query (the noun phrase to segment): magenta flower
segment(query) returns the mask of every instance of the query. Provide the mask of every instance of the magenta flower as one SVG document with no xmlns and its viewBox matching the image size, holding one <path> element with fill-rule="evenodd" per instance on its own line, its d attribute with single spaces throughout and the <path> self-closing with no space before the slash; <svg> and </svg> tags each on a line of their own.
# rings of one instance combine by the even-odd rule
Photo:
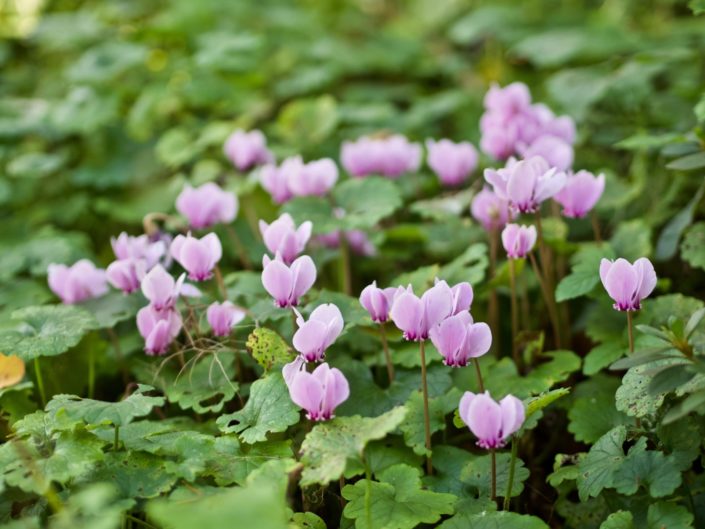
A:
<svg viewBox="0 0 705 529">
<path fill-rule="evenodd" d="M 420 298 L 416 296 L 410 285 L 406 290 L 399 293 L 395 298 L 390 311 L 390 317 L 398 328 L 403 331 L 404 338 L 411 341 L 422 341 L 427 339 L 431 328 L 452 314 L 454 303 L 454 295 L 450 288 L 445 281 L 439 281 L 431 288 L 426 291 Z"/>
<path fill-rule="evenodd" d="M 214 183 L 208 182 L 195 189 L 187 184 L 176 199 L 176 210 L 187 219 L 190 226 L 195 229 L 207 228 L 218 223 L 229 224 L 235 219 L 238 209 L 238 203 L 236 195 L 224 190 Z"/>
<path fill-rule="evenodd" d="M 537 239 L 537 232 L 535 226 L 529 226 L 514 224 L 507 224 L 501 235 L 502 243 L 509 259 L 516 259 L 525 257 L 533 248 Z"/>
<path fill-rule="evenodd" d="M 493 83 L 485 95 L 483 103 L 487 110 L 502 116 L 512 116 L 523 112 L 531 106 L 531 94 L 526 84 L 519 82 L 515 82 L 500 88 L 499 84 Z"/>
<path fill-rule="evenodd" d="M 286 159 L 278 166 L 271 164 L 266 165 L 261 168 L 259 175 L 260 182 L 262 186 L 270 195 L 273 201 L 278 204 L 284 203 L 291 199 L 294 195 L 289 186 L 289 181 L 297 179 L 304 168 L 303 162 L 300 156 L 294 156 Z"/>
<path fill-rule="evenodd" d="M 233 327 L 243 320 L 246 314 L 245 311 L 237 307 L 229 301 L 221 303 L 215 302 L 210 305 L 207 310 L 207 320 L 215 336 L 223 337 L 229 335 Z"/>
<path fill-rule="evenodd" d="M 529 159 L 516 162 L 511 160 L 505 168 L 497 170 L 491 169 L 485 169 L 485 180 L 492 185 L 496 194 L 501 198 L 509 201 L 511 207 L 522 213 L 535 212 L 543 201 L 553 196 L 561 190 L 565 184 L 566 176 L 564 172 L 557 172 L 556 167 L 550 167 L 542 157 L 536 156 Z"/>
<path fill-rule="evenodd" d="M 304 249 L 311 235 L 312 227 L 312 223 L 309 221 L 304 222 L 297 228 L 292 218 L 288 213 L 284 213 L 276 220 L 269 224 L 262 220 L 259 221 L 259 228 L 265 244 L 268 250 L 273 254 L 279 253 L 285 264 L 290 264 Z"/>
<path fill-rule="evenodd" d="M 428 151 L 427 162 L 429 166 L 437 175 L 442 184 L 448 186 L 456 186 L 462 184 L 475 169 L 478 162 L 478 153 L 474 146 L 468 142 L 455 143 L 447 139 L 443 139 L 437 142 L 430 140 L 425 141 Z"/>
<path fill-rule="evenodd" d="M 514 154 L 516 150 L 517 136 L 517 132 L 516 125 L 512 124 L 500 125 L 482 125 L 489 120 L 481 120 L 481 124 L 482 134 L 480 144 L 481 150 L 498 160 L 505 160 Z"/>
<path fill-rule="evenodd" d="M 92 262 L 86 259 L 82 259 L 70 266 L 59 264 L 50 264 L 47 271 L 48 275 L 48 284 L 51 290 L 66 304 L 73 304 L 104 295 L 108 290 L 105 270 L 96 268 Z"/>
<path fill-rule="evenodd" d="M 189 233 L 186 237 L 182 235 L 178 235 L 172 242 L 170 250 L 172 256 L 188 273 L 189 278 L 195 281 L 203 281 L 212 278 L 212 271 L 222 256 L 222 247 L 218 236 L 214 233 L 210 233 L 199 239 L 194 237 Z"/>
<path fill-rule="evenodd" d="M 572 167 L 574 156 L 574 151 L 572 145 L 559 137 L 547 134 L 543 134 L 527 145 L 522 143 L 517 146 L 517 152 L 526 159 L 536 156 L 540 156 L 546 160 L 550 166 L 555 167 L 561 171 L 566 171 Z"/>
<path fill-rule="evenodd" d="M 342 315 L 338 307 L 333 304 L 322 304 L 312 311 L 307 321 L 299 314 L 297 318 L 298 329 L 293 337 L 293 346 L 307 362 L 319 362 L 324 359 L 326 349 L 332 345 L 343 330 L 344 324 Z"/>
<path fill-rule="evenodd" d="M 613 307 L 619 311 L 635 311 L 641 309 L 641 301 L 650 295 L 655 287 L 657 279 L 653 265 L 648 258 L 639 258 L 632 265 L 622 257 L 613 262 L 607 259 L 602 259 L 599 272 L 602 283 L 610 297 L 615 301 Z"/>
<path fill-rule="evenodd" d="M 374 322 L 381 323 L 385 323 L 389 317 L 389 313 L 395 297 L 399 291 L 404 292 L 402 287 L 397 288 L 391 287 L 383 289 L 377 287 L 376 280 L 373 283 L 364 288 L 359 299 L 361 304 L 367 311 Z"/>
<path fill-rule="evenodd" d="M 429 335 L 432 342 L 438 351 L 444 358 L 445 365 L 452 367 L 460 367 L 465 366 L 470 358 L 474 358 L 484 355 L 492 345 L 492 336 L 489 326 L 484 323 L 473 323 L 472 317 L 469 312 L 461 312 L 442 321 L 430 330 Z"/>
<path fill-rule="evenodd" d="M 149 301 L 151 306 L 157 311 L 169 310 L 174 307 L 179 296 L 182 292 L 185 274 L 182 274 L 176 281 L 161 265 L 157 265 L 141 280 L 141 288 L 144 295 Z"/>
<path fill-rule="evenodd" d="M 334 161 L 328 158 L 318 160 L 306 163 L 300 171 L 291 171 L 287 176 L 287 187 L 294 196 L 325 196 L 335 184 L 338 178 L 338 169 Z"/>
<path fill-rule="evenodd" d="M 265 136 L 258 130 L 247 132 L 238 129 L 231 134 L 227 139 L 224 145 L 224 154 L 233 164 L 239 171 L 244 171 L 256 165 L 269 163 L 273 160 L 273 156 L 267 148 Z"/>
<path fill-rule="evenodd" d="M 274 304 L 280 308 L 297 306 L 301 298 L 312 286 L 316 279 L 316 269 L 311 257 L 304 255 L 299 257 L 288 267 L 278 256 L 273 260 L 265 255 L 263 261 L 262 283 L 267 292 L 274 298 Z"/>
<path fill-rule="evenodd" d="M 498 403 L 492 399 L 487 390 L 485 393 L 475 394 L 471 392 L 465 392 L 459 403 L 459 415 L 464 422 L 478 439 L 477 444 L 480 448 L 491 449 L 504 447 L 510 436 L 520 429 L 525 419 L 525 410 L 522 401 L 511 395 L 507 395 Z"/>
<path fill-rule="evenodd" d="M 453 301 L 451 314 L 455 315 L 460 313 L 469 311 L 474 297 L 474 293 L 471 285 L 467 282 L 461 282 L 450 288 L 453 296 Z"/>
<path fill-rule="evenodd" d="M 172 309 L 164 310 L 156 310 L 154 306 L 148 305 L 140 310 L 137 315 L 137 326 L 139 331 L 145 342 L 145 352 L 149 355 L 161 355 L 165 353 L 171 343 L 178 335 L 182 327 L 182 319 L 178 312 Z"/>
<path fill-rule="evenodd" d="M 383 138 L 360 137 L 356 142 L 344 142 L 341 151 L 341 163 L 348 173 L 355 177 L 363 177 L 373 174 L 377 174 L 397 179 L 401 174 L 418 170 L 421 160 L 421 148 L 419 144 L 409 142 L 407 138 L 398 134 Z"/>
<path fill-rule="evenodd" d="M 116 238 L 111 237 L 111 245 L 115 255 L 118 260 L 133 259 L 145 259 L 147 270 L 152 269 L 167 252 L 167 246 L 163 240 L 151 241 L 147 235 L 136 236 L 131 236 L 123 232 Z"/>
<path fill-rule="evenodd" d="M 304 370 L 297 370 L 289 369 L 285 376 L 292 401 L 299 406 L 307 411 L 307 419 L 314 421 L 325 421 L 334 417 L 335 408 L 349 398 L 349 384 L 341 371 L 335 368 L 330 368 L 327 363 L 321 363 L 311 374 Z M 283 369 L 287 371 L 287 366 Z"/>
<path fill-rule="evenodd" d="M 471 205 L 471 215 L 488 231 L 502 229 L 510 219 L 514 217 L 513 213 L 510 210 L 508 201 L 500 198 L 490 189 L 486 187 L 473 198 Z"/>
<path fill-rule="evenodd" d="M 562 190 L 554 196 L 554 200 L 560 204 L 563 208 L 563 215 L 572 218 L 580 218 L 585 216 L 596 204 L 602 195 L 605 184 L 605 178 L 602 173 L 596 177 L 591 173 L 585 170 L 581 170 L 574 174 L 568 174 L 567 180 L 566 184 Z"/>
<path fill-rule="evenodd" d="M 130 258 L 126 259 L 120 259 L 113 262 L 109 265 L 106 271 L 106 278 L 111 285 L 127 294 L 129 294 L 139 289 L 142 280 L 146 274 L 147 270 L 147 264 L 145 259 L 139 259 Z"/>
</svg>

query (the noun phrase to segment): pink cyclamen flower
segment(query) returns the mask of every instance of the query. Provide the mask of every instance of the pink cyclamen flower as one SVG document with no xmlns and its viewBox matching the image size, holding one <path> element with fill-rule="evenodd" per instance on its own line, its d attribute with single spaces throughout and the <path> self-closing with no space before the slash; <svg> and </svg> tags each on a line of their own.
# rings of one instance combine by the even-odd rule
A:
<svg viewBox="0 0 705 529">
<path fill-rule="evenodd" d="M 319 160 L 308 162 L 298 171 L 291 171 L 287 176 L 287 187 L 294 196 L 325 196 L 335 184 L 338 179 L 338 169 L 334 161 L 329 158 L 325 158 Z"/>
<path fill-rule="evenodd" d="M 471 285 L 467 282 L 461 282 L 450 288 L 453 296 L 453 302 L 451 314 L 453 315 L 469 311 L 474 297 L 474 293 Z"/>
<path fill-rule="evenodd" d="M 361 304 L 367 311 L 374 322 L 379 323 L 385 323 L 389 317 L 389 313 L 395 297 L 399 291 L 403 292 L 405 291 L 402 287 L 397 288 L 391 287 L 383 289 L 377 287 L 376 280 L 373 283 L 364 288 L 359 299 Z"/>
<path fill-rule="evenodd" d="M 216 183 L 208 182 L 195 189 L 187 184 L 176 199 L 176 210 L 187 219 L 190 226 L 195 229 L 203 229 L 214 225 L 218 223 L 229 224 L 235 219 L 238 209 L 238 202 L 235 194 L 221 189 Z"/>
<path fill-rule="evenodd" d="M 510 161 L 506 167 L 498 170 L 490 169 L 485 170 L 485 180 L 492 185 L 496 194 L 501 198 L 509 201 L 511 207 L 522 213 L 536 212 L 542 202 L 558 193 L 565 186 L 566 177 L 565 173 L 557 171 L 556 167 L 550 167 L 546 160 L 539 156 L 535 156 L 529 159 L 520 161 Z"/>
<path fill-rule="evenodd" d="M 473 198 L 471 205 L 471 214 L 477 221 L 481 223 L 485 230 L 489 231 L 502 229 L 510 219 L 514 216 L 511 212 L 509 206 L 509 202 L 499 197 L 490 188 L 486 187 Z"/>
<path fill-rule="evenodd" d="M 427 161 L 428 165 L 437 175 L 442 184 L 448 186 L 456 186 L 462 184 L 475 169 L 478 162 L 478 153 L 474 146 L 468 142 L 455 143 L 447 139 L 443 139 L 437 142 L 429 139 L 426 142 L 428 152 Z"/>
<path fill-rule="evenodd" d="M 135 259 L 129 258 L 127 259 L 120 259 L 115 261 L 109 265 L 106 271 L 106 278 L 111 285 L 127 294 L 137 291 L 140 287 L 141 282 L 147 271 L 147 264 L 145 259 Z"/>
<path fill-rule="evenodd" d="M 299 173 L 304 170 L 304 164 L 300 156 L 294 156 L 286 159 L 278 166 L 271 164 L 266 165 L 262 167 L 259 173 L 259 179 L 262 186 L 270 195 L 273 201 L 278 204 L 284 203 L 291 199 L 294 195 L 289 186 L 289 181 L 298 178 Z"/>
<path fill-rule="evenodd" d="M 165 353 L 171 343 L 178 335 L 182 327 L 182 320 L 180 314 L 176 311 L 172 309 L 158 311 L 152 305 L 148 305 L 140 310 L 137 315 L 137 326 L 139 331 L 145 342 L 145 352 L 149 355 L 160 355 Z"/>
<path fill-rule="evenodd" d="M 284 213 L 277 219 L 269 224 L 262 220 L 259 221 L 259 228 L 265 244 L 268 250 L 273 254 L 279 253 L 285 264 L 290 264 L 304 249 L 311 235 L 313 224 L 309 221 L 305 221 L 297 228 L 292 218 L 288 213 Z"/>
<path fill-rule="evenodd" d="M 147 235 L 133 236 L 128 235 L 126 232 L 122 232 L 117 238 L 111 237 L 111 245 L 115 255 L 118 260 L 134 259 L 145 259 L 147 270 L 151 269 L 166 254 L 167 246 L 164 241 L 160 240 L 152 241 Z"/>
<path fill-rule="evenodd" d="M 215 302 L 210 305 L 207 310 L 207 320 L 215 336 L 223 337 L 229 335 L 233 327 L 243 320 L 246 314 L 245 311 L 237 307 L 229 301 L 221 303 Z"/>
<path fill-rule="evenodd" d="M 226 157 L 232 162 L 235 167 L 241 171 L 249 169 L 255 165 L 269 163 L 273 160 L 273 156 L 267 148 L 266 139 L 262 132 L 258 130 L 247 132 L 238 129 L 231 134 L 226 140 L 223 151 Z"/>
<path fill-rule="evenodd" d="M 474 358 L 484 355 L 489 349 L 492 343 L 492 336 L 489 326 L 484 323 L 474 323 L 472 317 L 469 312 L 463 312 L 445 319 L 431 329 L 429 333 L 432 342 L 438 351 L 443 356 L 445 365 L 452 367 L 460 367 L 465 366 L 470 358 Z"/>
<path fill-rule="evenodd" d="M 566 171 L 573 165 L 574 153 L 573 146 L 564 140 L 556 136 L 545 134 L 535 139 L 531 144 L 519 144 L 517 148 L 518 153 L 523 157 L 528 159 L 534 156 L 539 156 L 545 159 L 549 165 L 555 167 L 561 171 Z"/>
<path fill-rule="evenodd" d="M 567 180 L 566 184 L 562 190 L 554 196 L 554 200 L 560 204 L 563 208 L 563 215 L 572 218 L 579 218 L 583 217 L 595 206 L 602 195 L 605 185 L 605 178 L 602 173 L 596 177 L 591 173 L 585 170 L 581 170 L 574 174 L 569 174 Z"/>
<path fill-rule="evenodd" d="M 297 318 L 298 329 L 293 337 L 293 346 L 307 362 L 321 362 L 325 356 L 326 349 L 332 345 L 343 330 L 344 324 L 342 315 L 338 307 L 333 304 L 322 304 L 312 311 L 307 321 L 299 314 Z"/>
<path fill-rule="evenodd" d="M 529 226 L 514 224 L 507 224 L 501 235 L 502 243 L 509 259 L 516 259 L 525 257 L 533 248 L 537 239 L 537 232 L 535 226 Z"/>
<path fill-rule="evenodd" d="M 531 104 L 531 95 L 529 89 L 526 84 L 519 82 L 515 82 L 500 88 L 499 84 L 493 83 L 485 95 L 483 103 L 487 110 L 502 116 L 512 116 L 524 112 Z"/>
<path fill-rule="evenodd" d="M 639 258 L 632 264 L 620 257 L 615 262 L 607 259 L 602 259 L 599 272 L 602 283 L 610 297 L 615 301 L 613 307 L 619 311 L 635 311 L 641 309 L 641 301 L 650 295 L 655 287 L 657 279 L 653 265 L 648 258 Z"/>
<path fill-rule="evenodd" d="M 328 420 L 334 417 L 335 408 L 349 398 L 349 386 L 347 380 L 341 371 L 335 368 L 330 368 L 327 363 L 322 363 L 311 373 L 301 370 L 285 373 L 291 399 L 296 404 L 307 411 L 307 419 L 314 421 L 321 421 Z"/>
<path fill-rule="evenodd" d="M 167 310 L 174 307 L 179 296 L 182 292 L 185 275 L 184 273 L 176 280 L 160 265 L 156 265 L 152 270 L 145 275 L 141 282 L 141 288 L 144 295 L 150 302 L 150 305 L 157 311 Z"/>
<path fill-rule="evenodd" d="M 477 444 L 480 448 L 491 449 L 504 447 L 510 436 L 520 429 L 525 419 L 525 411 L 523 402 L 512 395 L 507 395 L 499 403 L 492 399 L 488 391 L 478 394 L 466 391 L 459 403 L 459 415 L 464 422 L 478 439 Z"/>
<path fill-rule="evenodd" d="M 341 163 L 348 173 L 355 177 L 363 177 L 373 174 L 378 174 L 392 178 L 396 178 L 404 173 L 418 170 L 421 162 L 421 145 L 414 143 L 410 143 L 406 137 L 398 134 L 383 138 L 362 137 L 353 142 L 344 142 L 341 149 Z"/>
<path fill-rule="evenodd" d="M 108 290 L 105 270 L 96 268 L 92 262 L 86 259 L 82 259 L 70 266 L 59 264 L 50 264 L 47 271 L 48 275 L 48 284 L 51 290 L 66 304 L 73 304 L 104 295 Z"/>
<path fill-rule="evenodd" d="M 299 257 L 288 267 L 278 255 L 274 260 L 265 255 L 263 261 L 262 283 L 267 292 L 274 298 L 274 303 L 280 308 L 297 306 L 301 298 L 314 284 L 316 277 L 316 268 L 311 257 L 304 255 Z"/>
<path fill-rule="evenodd" d="M 179 235 L 173 240 L 170 250 L 172 256 L 188 273 L 189 278 L 195 281 L 203 281 L 211 278 L 213 270 L 216 265 L 222 256 L 222 247 L 218 236 L 214 233 L 210 233 L 199 239 L 194 237 L 189 233 L 187 236 Z"/>
<path fill-rule="evenodd" d="M 398 328 L 403 331 L 404 338 L 411 341 L 422 341 L 428 338 L 430 329 L 444 319 L 451 315 L 454 307 L 454 295 L 450 288 L 445 281 L 440 281 L 424 293 L 420 298 L 416 296 L 410 286 L 404 291 L 399 293 L 395 298 L 390 311 L 390 317 Z"/>
</svg>

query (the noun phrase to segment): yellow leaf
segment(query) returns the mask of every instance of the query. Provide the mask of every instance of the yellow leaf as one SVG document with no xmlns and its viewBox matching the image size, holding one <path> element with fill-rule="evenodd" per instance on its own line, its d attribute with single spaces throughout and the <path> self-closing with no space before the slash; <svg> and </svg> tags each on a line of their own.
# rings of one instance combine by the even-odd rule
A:
<svg viewBox="0 0 705 529">
<path fill-rule="evenodd" d="M 17 356 L 7 356 L 1 353 L 0 354 L 0 388 L 5 388 L 14 385 L 21 381 L 25 373 L 25 366 L 22 360 Z"/>
</svg>

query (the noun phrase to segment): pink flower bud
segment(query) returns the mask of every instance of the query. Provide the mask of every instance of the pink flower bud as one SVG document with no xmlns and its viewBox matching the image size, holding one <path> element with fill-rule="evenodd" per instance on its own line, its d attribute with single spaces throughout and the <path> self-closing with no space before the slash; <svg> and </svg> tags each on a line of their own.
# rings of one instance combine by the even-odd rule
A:
<svg viewBox="0 0 705 529">
<path fill-rule="evenodd" d="M 223 337 L 229 335 L 233 327 L 243 320 L 246 314 L 243 310 L 228 301 L 221 303 L 215 302 L 210 305 L 207 310 L 207 320 L 215 336 Z"/>
<path fill-rule="evenodd" d="M 533 225 L 529 226 L 514 224 L 508 224 L 502 232 L 501 237 L 503 245 L 509 259 L 516 259 L 525 257 L 533 248 L 536 242 L 537 237 L 537 233 L 536 229 Z"/>
<path fill-rule="evenodd" d="M 387 321 L 389 317 L 389 312 L 395 297 L 397 293 L 406 291 L 401 287 L 396 288 L 392 287 L 384 289 L 378 288 L 375 280 L 373 283 L 364 288 L 359 298 L 362 306 L 366 309 L 373 321 L 379 323 L 383 323 Z"/>
</svg>

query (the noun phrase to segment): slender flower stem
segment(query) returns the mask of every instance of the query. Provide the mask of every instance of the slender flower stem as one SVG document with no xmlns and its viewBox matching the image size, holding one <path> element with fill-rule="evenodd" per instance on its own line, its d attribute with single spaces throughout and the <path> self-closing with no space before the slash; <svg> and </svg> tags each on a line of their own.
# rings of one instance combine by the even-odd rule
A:
<svg viewBox="0 0 705 529">
<path fill-rule="evenodd" d="M 339 268 L 340 288 L 345 294 L 350 295 L 352 291 L 351 266 L 350 265 L 350 249 L 345 232 L 341 231 L 339 238 L 340 241 L 339 246 Z"/>
<path fill-rule="evenodd" d="M 88 365 L 88 396 L 91 400 L 94 396 L 95 380 L 95 360 L 93 348 L 89 348 Z"/>
<path fill-rule="evenodd" d="M 427 382 L 426 362 L 425 353 L 424 342 L 423 340 L 419 342 L 420 346 L 421 368 L 424 411 L 425 443 L 425 447 L 428 452 L 426 460 L 427 474 L 431 475 L 433 472 L 431 450 L 430 413 L 429 410 L 429 402 Z"/>
<path fill-rule="evenodd" d="M 379 324 L 380 336 L 382 342 L 385 358 L 388 376 L 390 386 L 393 381 L 395 377 L 394 365 L 393 365 L 388 345 L 384 324 Z"/>
<path fill-rule="evenodd" d="M 365 457 L 363 462 L 364 462 L 366 482 L 366 486 L 364 499 L 365 517 L 366 515 L 367 527 L 369 528 L 373 527 L 372 523 L 371 508 L 371 493 L 372 475 L 369 463 Z"/>
<path fill-rule="evenodd" d="M 516 461 L 517 457 L 517 442 L 515 438 L 512 438 L 511 455 L 510 465 L 509 470 L 509 476 L 506 491 L 504 498 L 503 506 L 503 510 L 508 511 L 510 504 L 514 478 Z"/>
<path fill-rule="evenodd" d="M 475 368 L 477 378 L 478 382 L 479 391 L 484 394 L 485 388 L 484 383 L 479 363 L 479 360 L 476 358 L 472 358 L 472 362 Z"/>
<path fill-rule="evenodd" d="M 253 266 L 251 261 L 247 253 L 246 249 L 236 231 L 231 225 L 226 225 L 226 229 L 229 238 L 233 245 L 235 249 L 241 264 L 244 269 L 248 270 L 252 270 Z"/>
<path fill-rule="evenodd" d="M 490 326 L 493 338 L 493 346 L 495 355 L 499 358 L 501 353 L 499 325 L 499 302 L 496 288 L 491 288 L 489 295 L 488 312 Z M 490 251 L 490 261 L 489 266 L 490 274 L 490 278 L 495 278 L 498 247 L 498 230 L 493 229 L 489 231 Z"/>
<path fill-rule="evenodd" d="M 628 310 L 627 315 L 628 334 L 629 342 L 629 349 L 630 353 L 634 353 L 634 344 L 633 327 L 633 323 L 632 312 Z"/>
<path fill-rule="evenodd" d="M 600 231 L 599 220 L 595 211 L 593 211 L 591 215 L 591 221 L 595 240 L 597 244 L 602 244 L 602 240 Z"/>
<path fill-rule="evenodd" d="M 496 483 L 497 479 L 496 460 L 496 456 L 495 449 L 490 449 L 491 461 L 491 484 L 490 499 L 495 502 L 496 496 Z"/>
<path fill-rule="evenodd" d="M 518 313 L 516 293 L 516 280 L 515 259 L 509 259 L 509 272 L 510 282 L 511 304 L 512 345 L 512 356 L 515 364 L 519 369 L 520 365 L 520 359 L 518 347 L 518 338 L 519 330 Z"/>
<path fill-rule="evenodd" d="M 214 269 L 214 274 L 219 291 L 223 301 L 227 300 L 228 298 L 227 290 L 224 281 L 222 273 L 218 265 L 216 265 Z"/>
<path fill-rule="evenodd" d="M 114 428 L 114 438 L 113 451 L 118 451 L 119 447 L 119 429 L 120 429 L 119 425 L 115 425 Z"/>
<path fill-rule="evenodd" d="M 37 387 L 42 405 L 42 407 L 46 407 L 46 396 L 41 369 L 39 361 L 39 357 L 35 357 L 34 362 L 35 375 Z"/>
<path fill-rule="evenodd" d="M 535 258 L 532 253 L 529 253 L 529 258 L 540 285 L 549 314 L 552 326 L 554 339 L 554 344 L 557 349 L 561 349 L 560 327 L 556 304 L 551 291 L 548 287 L 539 269 Z"/>
</svg>

